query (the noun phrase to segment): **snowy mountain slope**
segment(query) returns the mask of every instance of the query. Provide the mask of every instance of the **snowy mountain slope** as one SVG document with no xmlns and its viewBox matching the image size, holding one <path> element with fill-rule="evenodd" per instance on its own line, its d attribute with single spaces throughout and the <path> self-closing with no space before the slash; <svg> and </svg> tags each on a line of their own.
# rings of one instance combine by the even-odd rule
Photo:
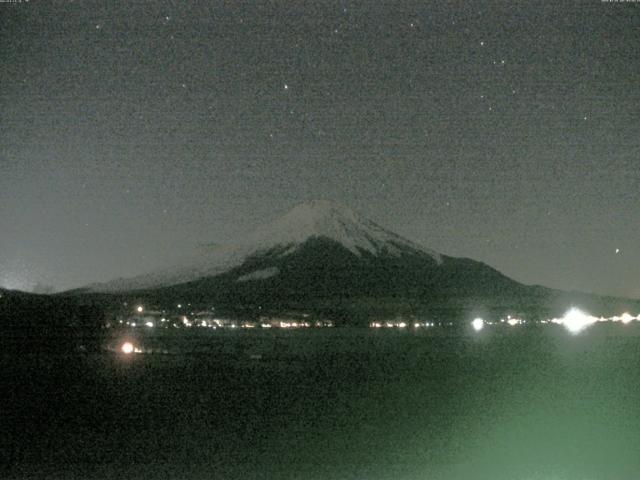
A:
<svg viewBox="0 0 640 480">
<path fill-rule="evenodd" d="M 285 252 L 289 253 L 310 238 L 321 237 L 332 240 L 340 244 L 359 257 L 363 251 L 374 255 L 387 254 L 394 256 L 400 256 L 405 249 L 420 251 L 428 254 L 440 262 L 440 255 L 381 227 L 375 223 L 357 214 L 352 210 L 329 201 L 314 201 L 299 205 L 284 216 L 269 225 L 259 228 L 249 239 L 250 243 L 255 247 L 255 251 L 265 250 L 277 245 L 293 247 Z"/>
<path fill-rule="evenodd" d="M 442 255 L 399 236 L 385 229 L 347 208 L 329 201 L 312 201 L 298 206 L 272 223 L 261 227 L 234 246 L 218 246 L 208 250 L 190 262 L 168 269 L 128 279 L 119 279 L 105 283 L 88 285 L 87 290 L 95 292 L 119 292 L 167 286 L 191 282 L 198 279 L 222 274 L 240 266 L 248 259 L 263 254 L 277 255 L 282 258 L 295 252 L 311 239 L 322 238 L 334 242 L 343 247 L 358 258 L 364 254 L 378 256 L 399 257 L 408 253 L 428 257 L 438 264 L 442 262 Z"/>
</svg>

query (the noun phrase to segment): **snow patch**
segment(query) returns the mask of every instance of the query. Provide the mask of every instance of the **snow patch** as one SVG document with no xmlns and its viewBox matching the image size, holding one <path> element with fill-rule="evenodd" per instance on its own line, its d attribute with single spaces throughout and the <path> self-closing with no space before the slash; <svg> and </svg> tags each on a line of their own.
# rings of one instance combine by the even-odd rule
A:
<svg viewBox="0 0 640 480">
<path fill-rule="evenodd" d="M 252 280 L 261 280 L 269 278 L 278 275 L 281 271 L 276 267 L 270 267 L 265 269 L 255 271 L 248 274 L 243 275 L 237 278 L 236 282 L 244 282 Z"/>
</svg>

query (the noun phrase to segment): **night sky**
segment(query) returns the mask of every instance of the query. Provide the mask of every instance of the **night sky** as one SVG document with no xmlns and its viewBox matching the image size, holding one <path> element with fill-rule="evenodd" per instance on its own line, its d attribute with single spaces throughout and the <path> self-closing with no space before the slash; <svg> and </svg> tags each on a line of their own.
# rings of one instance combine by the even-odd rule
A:
<svg viewBox="0 0 640 480">
<path fill-rule="evenodd" d="M 482 260 L 519 281 L 561 288 L 640 297 L 640 153 L 640 3 L 585 2 L 423 2 L 397 1 L 221 2 L 25 1 L 0 5 L 0 286 L 21 289 L 61 289 L 143 273 L 173 263 L 202 244 L 227 243 L 280 216 L 300 202 L 321 198 L 342 203 L 396 232 L 443 253 Z"/>
</svg>

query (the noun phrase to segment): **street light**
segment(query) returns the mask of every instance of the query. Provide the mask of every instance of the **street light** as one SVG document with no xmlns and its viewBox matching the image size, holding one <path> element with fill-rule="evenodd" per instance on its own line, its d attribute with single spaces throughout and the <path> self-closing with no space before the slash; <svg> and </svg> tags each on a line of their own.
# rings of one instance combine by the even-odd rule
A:
<svg viewBox="0 0 640 480">
<path fill-rule="evenodd" d="M 484 320 L 481 318 L 475 318 L 471 323 L 474 330 L 478 332 L 479 331 L 484 327 Z"/>
</svg>

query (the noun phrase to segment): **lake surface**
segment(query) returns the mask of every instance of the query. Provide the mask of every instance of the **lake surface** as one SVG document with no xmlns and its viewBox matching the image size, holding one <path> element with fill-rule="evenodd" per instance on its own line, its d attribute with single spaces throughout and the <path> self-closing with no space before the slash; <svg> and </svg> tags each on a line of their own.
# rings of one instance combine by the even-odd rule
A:
<svg viewBox="0 0 640 480">
<path fill-rule="evenodd" d="M 212 332 L 164 337 L 133 336 L 139 344 L 163 353 L 123 355 L 106 352 L 71 355 L 31 354 L 2 356 L 2 428 L 0 448 L 2 478 L 100 479 L 104 478 L 251 479 L 521 479 L 525 480 L 636 479 L 640 470 L 640 339 L 637 326 L 597 326 L 575 337 L 552 325 L 544 328 L 485 329 L 478 334 L 434 330 L 421 333 L 365 329 Z M 113 345 L 131 336 L 123 334 L 112 339 Z"/>
</svg>

